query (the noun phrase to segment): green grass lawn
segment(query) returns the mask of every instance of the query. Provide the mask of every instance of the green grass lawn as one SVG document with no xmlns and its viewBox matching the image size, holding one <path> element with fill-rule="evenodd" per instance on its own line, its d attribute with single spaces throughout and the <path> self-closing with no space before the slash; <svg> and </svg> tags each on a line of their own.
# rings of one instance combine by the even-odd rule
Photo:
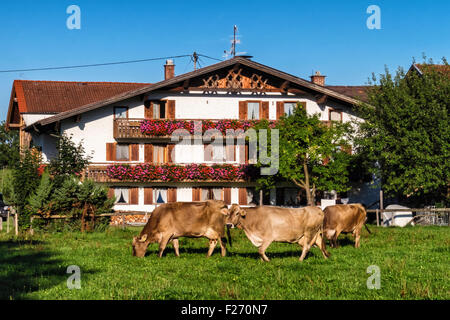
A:
<svg viewBox="0 0 450 320">
<path fill-rule="evenodd" d="M 176 258 L 170 244 L 164 258 L 157 258 L 157 244 L 150 245 L 146 258 L 136 258 L 131 255 L 131 239 L 141 228 L 120 229 L 110 228 L 107 232 L 40 234 L 16 238 L 10 234 L 0 233 L 0 299 L 450 299 L 449 277 L 450 229 L 446 227 L 372 228 L 371 236 L 364 229 L 360 249 L 354 249 L 352 237 L 340 236 L 341 247 L 337 249 L 328 248 L 332 255 L 328 260 L 324 260 L 318 248 L 313 248 L 303 263 L 299 263 L 300 250 L 297 245 L 273 243 L 266 252 L 272 262 L 266 263 L 260 261 L 256 250 L 240 230 L 232 229 L 233 245 L 225 258 L 221 258 L 218 247 L 211 258 L 206 259 L 207 239 L 180 239 L 181 257 Z M 369 275 L 365 272 L 369 265 L 378 265 L 381 270 L 381 288 L 377 290 L 367 290 L 366 282 Z M 66 283 L 69 275 L 65 273 L 69 264 L 81 267 L 81 289 L 68 290 Z"/>
</svg>

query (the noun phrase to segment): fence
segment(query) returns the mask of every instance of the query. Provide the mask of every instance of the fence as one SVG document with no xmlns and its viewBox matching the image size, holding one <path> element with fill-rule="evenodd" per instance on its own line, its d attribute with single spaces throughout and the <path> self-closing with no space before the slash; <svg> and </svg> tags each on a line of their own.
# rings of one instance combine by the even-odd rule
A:
<svg viewBox="0 0 450 320">
<path fill-rule="evenodd" d="M 376 213 L 377 226 L 381 225 L 380 224 L 380 217 L 383 212 L 412 212 L 417 214 L 413 218 L 408 224 L 412 222 L 420 222 L 424 224 L 431 225 L 445 225 L 450 226 L 450 208 L 409 208 L 407 209 L 373 209 L 365 210 L 369 213 Z"/>
</svg>

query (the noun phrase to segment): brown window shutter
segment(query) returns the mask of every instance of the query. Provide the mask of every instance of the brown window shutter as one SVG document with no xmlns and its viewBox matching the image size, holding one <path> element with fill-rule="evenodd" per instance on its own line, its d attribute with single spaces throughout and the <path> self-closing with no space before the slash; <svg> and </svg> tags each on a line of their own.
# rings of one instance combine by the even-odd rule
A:
<svg viewBox="0 0 450 320">
<path fill-rule="evenodd" d="M 152 163 L 153 161 L 153 145 L 149 144 L 145 144 L 144 149 L 144 161 Z"/>
<path fill-rule="evenodd" d="M 108 188 L 108 198 L 110 199 L 114 198 L 115 194 L 114 189 L 112 188 Z"/>
<path fill-rule="evenodd" d="M 168 193 L 168 202 L 177 202 L 177 188 L 168 188 L 167 195 Z"/>
<path fill-rule="evenodd" d="M 131 161 L 139 161 L 139 144 L 131 144 Z"/>
<path fill-rule="evenodd" d="M 236 160 L 236 149 L 234 144 L 232 145 L 226 145 L 226 160 L 227 162 L 231 162 Z"/>
<path fill-rule="evenodd" d="M 175 161 L 175 154 L 174 150 L 175 146 L 174 144 L 170 144 L 167 146 L 168 158 L 167 156 L 168 162 L 169 163 L 174 163 Z"/>
<path fill-rule="evenodd" d="M 239 188 L 239 205 L 245 205 L 249 204 L 247 202 L 247 189 L 245 188 Z"/>
<path fill-rule="evenodd" d="M 260 115 L 261 113 L 261 119 L 269 119 L 269 102 L 267 101 L 265 101 L 261 103 L 261 110 Z"/>
<path fill-rule="evenodd" d="M 166 106 L 167 104 L 167 119 L 175 119 L 175 100 L 168 100 Z"/>
<path fill-rule="evenodd" d="M 239 101 L 239 119 L 242 120 L 246 120 L 247 118 L 247 102 L 245 101 Z"/>
<path fill-rule="evenodd" d="M 197 188 L 195 187 L 193 188 L 192 189 L 192 201 L 200 201 L 201 199 L 201 188 Z"/>
<path fill-rule="evenodd" d="M 149 102 L 145 103 L 145 108 L 144 115 L 145 119 L 153 119 L 153 104 L 152 102 Z"/>
<path fill-rule="evenodd" d="M 224 188 L 224 202 L 228 205 L 232 204 L 231 203 L 231 188 Z"/>
<path fill-rule="evenodd" d="M 153 188 L 145 187 L 144 190 L 144 204 L 153 204 Z"/>
<path fill-rule="evenodd" d="M 281 118 L 284 114 L 284 102 L 280 101 L 278 101 L 276 105 L 276 118 L 277 120 Z"/>
<path fill-rule="evenodd" d="M 116 152 L 115 147 L 116 143 L 106 143 L 106 161 L 113 161 L 115 160 L 115 156 Z"/>
<path fill-rule="evenodd" d="M 138 204 L 139 198 L 138 188 L 136 187 L 134 188 L 130 188 L 129 191 L 129 204 Z"/>
</svg>

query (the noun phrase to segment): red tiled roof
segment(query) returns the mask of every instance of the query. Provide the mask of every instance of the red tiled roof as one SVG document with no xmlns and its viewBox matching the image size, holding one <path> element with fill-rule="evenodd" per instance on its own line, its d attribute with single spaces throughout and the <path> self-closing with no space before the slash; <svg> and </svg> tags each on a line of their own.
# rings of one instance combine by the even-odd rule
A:
<svg viewBox="0 0 450 320">
<path fill-rule="evenodd" d="M 351 97 L 362 101 L 367 102 L 367 89 L 371 86 L 326 86 L 326 88 Z"/>
<path fill-rule="evenodd" d="M 122 93 L 148 86 L 150 83 L 131 83 L 109 82 L 79 82 L 47 81 L 15 80 L 14 84 L 20 113 L 58 113 L 71 110 L 87 104 L 98 102 Z"/>
<path fill-rule="evenodd" d="M 438 72 L 449 77 L 450 77 L 450 65 L 446 65 L 430 64 L 415 64 L 416 68 L 418 68 L 422 73 L 425 72 L 430 71 L 428 70 L 433 69 Z"/>
</svg>

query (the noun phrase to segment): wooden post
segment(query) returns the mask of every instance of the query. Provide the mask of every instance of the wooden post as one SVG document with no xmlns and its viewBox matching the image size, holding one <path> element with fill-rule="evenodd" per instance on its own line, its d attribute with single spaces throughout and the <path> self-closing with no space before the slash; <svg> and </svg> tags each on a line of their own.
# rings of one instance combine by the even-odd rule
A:
<svg viewBox="0 0 450 320">
<path fill-rule="evenodd" d="M 125 229 L 125 218 L 123 213 L 121 213 L 122 219 L 122 229 Z"/>
<path fill-rule="evenodd" d="M 260 198 L 259 205 L 262 206 L 263 206 L 263 191 L 261 188 L 260 193 Z"/>
<path fill-rule="evenodd" d="M 377 208 L 376 210 L 376 216 L 377 226 L 381 225 L 380 224 L 379 214 L 379 210 Z"/>
<path fill-rule="evenodd" d="M 380 190 L 380 201 L 379 206 L 380 204 L 380 208 L 381 214 L 384 208 L 383 197 L 383 192 L 384 191 Z"/>
<path fill-rule="evenodd" d="M 3 217 L 0 217 L 0 231 L 4 230 L 3 229 Z"/>
<path fill-rule="evenodd" d="M 9 233 L 10 229 L 10 210 L 8 210 L 7 215 L 7 233 Z"/>
<path fill-rule="evenodd" d="M 15 214 L 15 235 L 18 236 L 18 215 L 16 211 Z"/>
</svg>

